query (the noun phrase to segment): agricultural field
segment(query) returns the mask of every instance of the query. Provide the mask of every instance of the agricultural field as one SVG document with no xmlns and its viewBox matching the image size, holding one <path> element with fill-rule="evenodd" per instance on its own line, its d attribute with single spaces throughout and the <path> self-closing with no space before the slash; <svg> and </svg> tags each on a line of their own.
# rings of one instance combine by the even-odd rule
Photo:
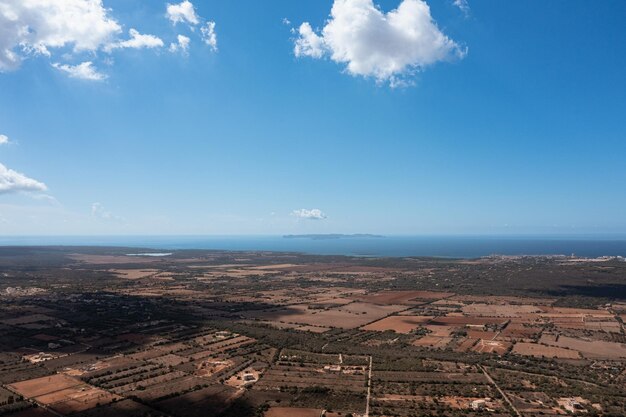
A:
<svg viewBox="0 0 626 417">
<path fill-rule="evenodd" d="M 146 250 L 123 248 L 0 248 L 0 414 L 17 417 L 70 415 L 79 417 L 296 416 L 449 416 L 626 415 L 626 297 L 624 286 L 626 263 L 618 259 L 573 259 L 566 257 L 493 257 L 468 260 L 421 258 L 371 258 L 260 252 L 177 251 L 161 256 L 136 256 Z"/>
<path fill-rule="evenodd" d="M 10 390 L 24 397 L 29 398 L 46 407 L 60 414 L 71 414 L 90 409 L 104 404 L 108 404 L 121 398 L 114 394 L 83 383 L 80 379 L 61 374 L 54 374 L 54 375 L 18 382 L 7 386 Z"/>
</svg>

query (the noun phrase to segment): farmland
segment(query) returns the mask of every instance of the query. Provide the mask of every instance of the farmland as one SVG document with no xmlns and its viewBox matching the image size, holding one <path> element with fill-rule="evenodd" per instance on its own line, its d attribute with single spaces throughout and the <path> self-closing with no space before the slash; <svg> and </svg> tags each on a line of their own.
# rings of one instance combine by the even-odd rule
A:
<svg viewBox="0 0 626 417">
<path fill-rule="evenodd" d="M 626 290 L 626 263 L 619 259 L 573 259 L 569 257 L 493 257 L 468 260 L 421 258 L 360 258 L 261 252 L 175 251 L 164 256 L 135 256 L 145 250 L 122 248 L 0 248 L 0 413 L 18 417 L 59 415 L 106 416 L 344 416 L 446 416 L 471 415 L 520 416 L 579 414 L 625 416 L 626 394 Z"/>
</svg>

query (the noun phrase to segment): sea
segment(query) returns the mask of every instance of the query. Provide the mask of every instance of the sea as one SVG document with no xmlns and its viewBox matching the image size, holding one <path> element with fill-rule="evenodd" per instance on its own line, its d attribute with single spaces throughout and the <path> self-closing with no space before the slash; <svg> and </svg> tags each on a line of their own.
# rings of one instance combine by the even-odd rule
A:
<svg viewBox="0 0 626 417">
<path fill-rule="evenodd" d="M 322 255 L 339 255 L 377 257 L 424 257 L 475 258 L 494 255 L 561 255 L 593 258 L 605 256 L 617 256 L 626 257 L 626 235 L 612 236 L 569 235 L 539 236 L 522 235 L 516 236 L 503 236 L 471 235 L 449 236 L 436 235 L 404 236 L 346 236 L 327 238 L 322 236 L 290 238 L 282 236 L 4 236 L 0 236 L 0 246 L 107 246 L 149 249 L 158 252 L 166 252 L 170 250 L 195 249 L 243 251 L 266 251 L 293 252 Z"/>
</svg>

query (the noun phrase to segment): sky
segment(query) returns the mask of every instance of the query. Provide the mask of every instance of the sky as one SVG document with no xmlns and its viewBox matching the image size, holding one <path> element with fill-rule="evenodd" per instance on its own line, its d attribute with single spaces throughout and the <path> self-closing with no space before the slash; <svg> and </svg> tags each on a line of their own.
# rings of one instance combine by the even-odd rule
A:
<svg viewBox="0 0 626 417">
<path fill-rule="evenodd" d="M 384 234 L 477 234 L 626 233 L 626 1 L 590 1 L 408 0 L 280 0 L 260 1 L 28 0 L 0 0 L 0 235 L 187 234 L 379 233 Z"/>
</svg>

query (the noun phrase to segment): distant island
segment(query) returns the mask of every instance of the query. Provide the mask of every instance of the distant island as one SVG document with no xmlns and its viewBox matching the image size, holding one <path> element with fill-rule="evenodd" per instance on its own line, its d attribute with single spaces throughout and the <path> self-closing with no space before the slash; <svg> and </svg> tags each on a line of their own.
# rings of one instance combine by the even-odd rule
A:
<svg viewBox="0 0 626 417">
<path fill-rule="evenodd" d="M 385 238 L 381 235 L 367 234 L 303 234 L 301 235 L 284 235 L 283 238 L 290 239 L 301 239 L 324 240 L 334 239 L 357 238 Z"/>
</svg>

